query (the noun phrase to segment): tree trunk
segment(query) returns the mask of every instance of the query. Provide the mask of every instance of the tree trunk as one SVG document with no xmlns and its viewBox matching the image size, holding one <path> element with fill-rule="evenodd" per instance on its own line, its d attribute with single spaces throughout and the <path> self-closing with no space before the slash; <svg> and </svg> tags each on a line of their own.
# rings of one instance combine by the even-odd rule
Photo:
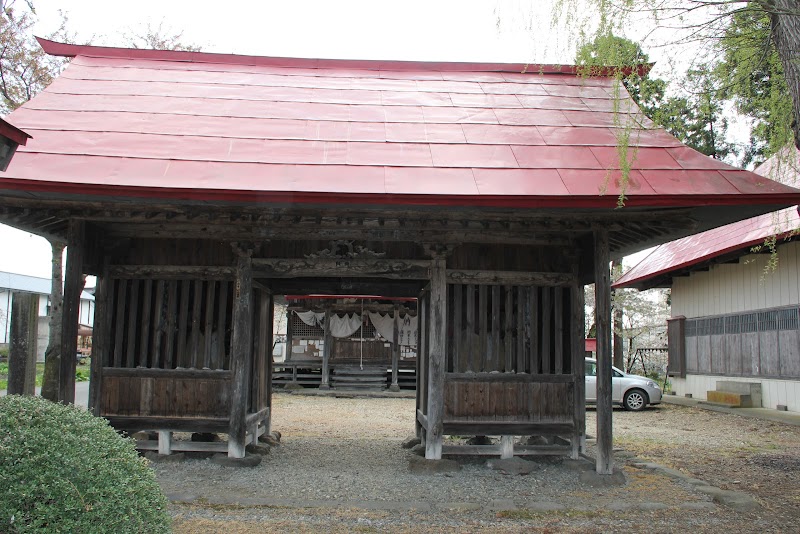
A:
<svg viewBox="0 0 800 534">
<path fill-rule="evenodd" d="M 788 88 L 792 98 L 793 108 L 793 120 L 791 126 L 794 137 L 795 146 L 800 148 L 800 53 L 800 3 L 796 0 L 771 0 L 759 2 L 769 14 L 771 23 L 771 35 L 782 64 Z"/>
<path fill-rule="evenodd" d="M 62 259 L 65 243 L 61 242 L 51 242 L 52 252 L 52 279 L 49 315 L 49 331 L 48 346 L 45 353 L 45 366 L 41 393 L 42 397 L 53 402 L 58 402 L 59 374 L 61 355 L 61 347 L 63 291 Z"/>
</svg>

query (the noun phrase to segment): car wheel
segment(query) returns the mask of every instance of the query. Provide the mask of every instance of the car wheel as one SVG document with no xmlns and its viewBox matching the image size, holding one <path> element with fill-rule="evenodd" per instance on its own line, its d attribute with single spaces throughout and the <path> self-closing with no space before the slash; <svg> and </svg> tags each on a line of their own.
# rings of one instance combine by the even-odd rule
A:
<svg viewBox="0 0 800 534">
<path fill-rule="evenodd" d="M 639 389 L 632 389 L 626 393 L 623 401 L 623 405 L 626 410 L 633 411 L 640 411 L 644 409 L 648 403 L 649 399 L 646 393 Z"/>
</svg>

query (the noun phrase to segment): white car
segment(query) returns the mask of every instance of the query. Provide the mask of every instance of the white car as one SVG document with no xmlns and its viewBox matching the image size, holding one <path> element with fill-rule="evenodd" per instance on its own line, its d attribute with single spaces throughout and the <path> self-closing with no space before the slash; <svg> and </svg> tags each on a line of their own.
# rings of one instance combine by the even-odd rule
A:
<svg viewBox="0 0 800 534">
<path fill-rule="evenodd" d="M 636 411 L 642 410 L 648 405 L 661 404 L 662 391 L 656 382 L 646 377 L 624 373 L 612 365 L 612 402 L 621 405 L 627 410 Z M 585 370 L 586 404 L 595 404 L 597 400 L 597 360 L 589 358 L 585 358 Z"/>
</svg>

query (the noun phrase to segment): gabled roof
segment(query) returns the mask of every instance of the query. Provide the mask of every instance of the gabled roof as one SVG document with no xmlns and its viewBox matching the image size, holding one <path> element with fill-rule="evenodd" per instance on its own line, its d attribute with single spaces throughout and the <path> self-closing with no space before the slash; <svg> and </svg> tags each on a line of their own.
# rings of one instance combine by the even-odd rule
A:
<svg viewBox="0 0 800 534">
<path fill-rule="evenodd" d="M 633 130 L 630 142 L 637 147 L 627 190 L 627 207 L 769 205 L 771 210 L 800 200 L 798 191 L 691 151 L 639 114 L 623 89 L 620 110 L 632 110 L 632 115 L 615 113 L 615 81 L 609 78 L 580 78 L 572 67 L 495 64 L 310 60 L 75 46 L 39 40 L 47 53 L 76 57 L 51 86 L 11 115 L 15 123 L 34 135 L 0 179 L 0 191 L 31 196 L 78 195 L 195 201 L 286 202 L 574 208 L 615 208 L 620 189 L 617 150 L 620 118 L 640 121 L 642 128 Z"/>
<path fill-rule="evenodd" d="M 754 246 L 763 245 L 766 239 L 777 235 L 778 243 L 800 228 L 800 218 L 797 205 L 792 207 L 744 220 L 663 244 L 655 248 L 651 253 L 614 283 L 612 287 L 632 287 L 642 290 L 654 287 L 670 285 L 673 277 L 679 274 L 685 274 L 709 264 L 749 254 Z M 797 183 L 800 153 L 792 147 L 795 158 L 794 163 L 785 151 L 766 161 L 753 172 L 758 174 L 775 178 L 787 183 Z"/>
</svg>

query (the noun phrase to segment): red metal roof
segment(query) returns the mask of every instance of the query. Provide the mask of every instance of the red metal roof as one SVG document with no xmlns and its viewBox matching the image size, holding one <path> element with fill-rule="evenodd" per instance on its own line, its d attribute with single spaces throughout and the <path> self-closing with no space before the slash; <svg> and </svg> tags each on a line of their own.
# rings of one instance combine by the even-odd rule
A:
<svg viewBox="0 0 800 534">
<path fill-rule="evenodd" d="M 173 199 L 257 202 L 321 202 L 518 207 L 616 207 L 619 183 L 613 79 L 576 77 L 574 67 L 463 63 L 436 63 L 293 59 L 79 46 L 40 41 L 48 53 L 76 57 L 48 88 L 11 115 L 15 123 L 33 134 L 34 139 L 21 149 L 0 182 L 0 188 L 43 193 L 68 193 Z M 753 204 L 780 205 L 800 201 L 799 191 L 718 162 L 687 148 L 660 129 L 646 128 L 634 131 L 631 138 L 637 149 L 627 192 L 627 206 L 689 206 Z M 631 107 L 626 93 L 622 109 Z"/>
<path fill-rule="evenodd" d="M 654 286 L 657 279 L 678 271 L 691 270 L 692 266 L 703 264 L 718 257 L 736 253 L 743 255 L 748 254 L 754 246 L 763 244 L 768 237 L 776 235 L 781 239 L 800 227 L 800 217 L 797 206 L 744 220 L 663 244 L 657 247 L 637 265 L 628 271 L 614 283 L 612 287 L 633 287 L 644 289 Z M 795 150 L 796 163 L 782 154 L 772 158 L 757 168 L 754 172 L 760 175 L 771 176 L 790 183 L 795 182 L 800 166 L 800 152 Z"/>
</svg>

